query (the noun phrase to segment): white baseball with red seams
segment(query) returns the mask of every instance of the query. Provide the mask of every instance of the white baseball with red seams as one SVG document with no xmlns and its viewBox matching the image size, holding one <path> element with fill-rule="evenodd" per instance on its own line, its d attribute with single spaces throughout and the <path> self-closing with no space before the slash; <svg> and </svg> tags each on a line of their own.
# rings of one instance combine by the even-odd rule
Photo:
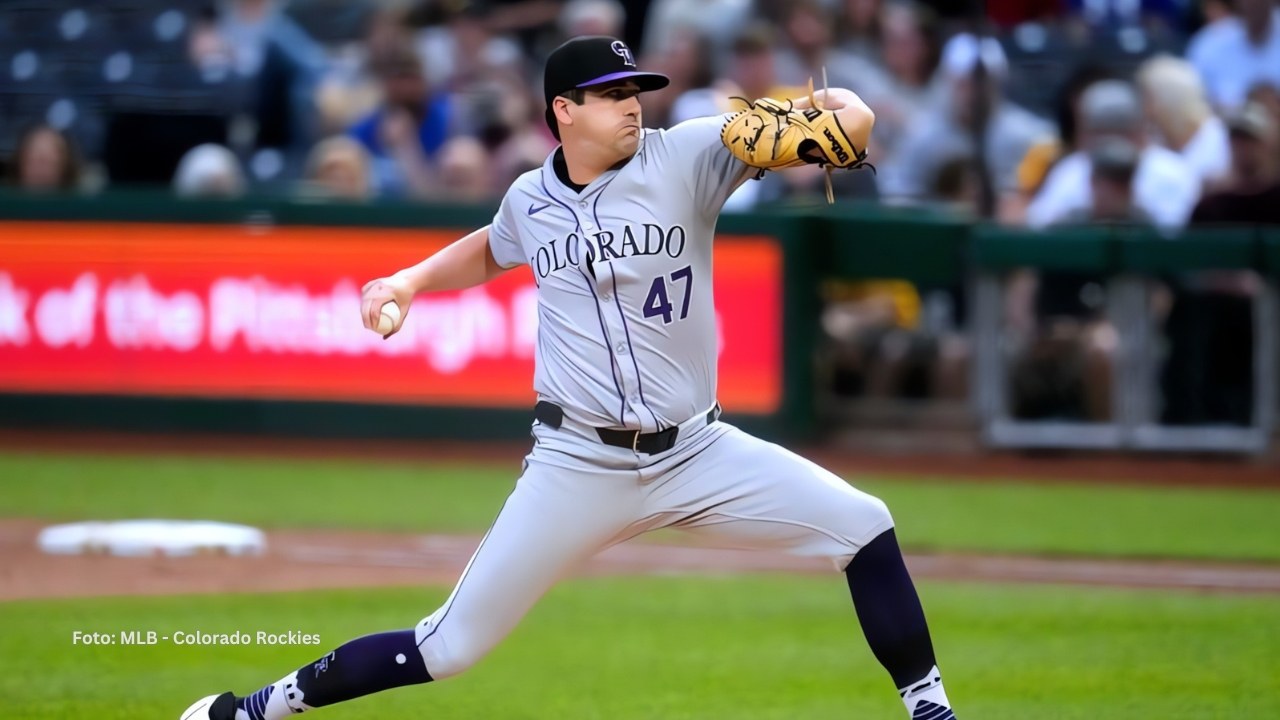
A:
<svg viewBox="0 0 1280 720">
<path fill-rule="evenodd" d="M 841 571 L 861 547 L 894 524 L 884 504 L 807 460 L 718 420 L 716 401 L 717 342 L 712 281 L 712 244 L 718 214 L 728 196 L 754 172 L 728 153 L 719 136 L 724 116 L 689 121 L 668 130 L 643 130 L 636 154 L 577 191 L 558 179 L 552 155 L 543 166 L 520 177 L 507 192 L 489 230 L 490 251 L 500 266 L 530 265 L 538 288 L 538 333 L 534 385 L 540 401 L 555 405 L 563 415 L 558 428 L 539 420 L 533 424 L 534 445 L 519 479 L 446 603 L 416 626 L 417 645 L 433 678 L 449 677 L 471 666 L 505 637 L 546 590 L 576 565 L 605 548 L 650 530 L 675 527 L 726 546 L 783 548 L 798 555 L 828 558 Z M 603 443 L 598 428 L 653 433 L 678 428 L 673 446 L 653 454 Z"/>
</svg>

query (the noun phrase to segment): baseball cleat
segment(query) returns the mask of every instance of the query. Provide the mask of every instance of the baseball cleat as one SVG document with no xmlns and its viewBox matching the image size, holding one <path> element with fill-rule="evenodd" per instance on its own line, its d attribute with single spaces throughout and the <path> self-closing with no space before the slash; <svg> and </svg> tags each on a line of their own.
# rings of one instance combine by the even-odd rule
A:
<svg viewBox="0 0 1280 720">
<path fill-rule="evenodd" d="M 235 720 L 236 708 L 235 695 L 231 692 L 225 692 L 218 695 L 211 695 L 196 702 L 179 716 L 179 720 Z"/>
<path fill-rule="evenodd" d="M 922 701 L 916 707 L 911 720 L 956 720 L 956 716 L 951 709 L 942 705 L 927 701 Z"/>
</svg>

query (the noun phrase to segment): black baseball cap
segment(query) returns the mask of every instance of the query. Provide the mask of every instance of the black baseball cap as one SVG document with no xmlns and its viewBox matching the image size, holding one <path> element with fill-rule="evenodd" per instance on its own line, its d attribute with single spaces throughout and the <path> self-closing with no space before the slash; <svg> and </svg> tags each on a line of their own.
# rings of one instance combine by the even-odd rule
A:
<svg viewBox="0 0 1280 720">
<path fill-rule="evenodd" d="M 556 121 L 552 109 L 552 102 L 555 97 L 572 90 L 623 80 L 635 81 L 642 92 L 656 90 L 666 87 L 671 82 L 667 76 L 657 73 L 638 71 L 633 53 L 623 41 L 609 36 L 584 36 L 571 39 L 555 49 L 547 59 L 544 74 L 544 94 L 546 102 L 546 120 L 553 133 L 559 137 Z"/>
</svg>

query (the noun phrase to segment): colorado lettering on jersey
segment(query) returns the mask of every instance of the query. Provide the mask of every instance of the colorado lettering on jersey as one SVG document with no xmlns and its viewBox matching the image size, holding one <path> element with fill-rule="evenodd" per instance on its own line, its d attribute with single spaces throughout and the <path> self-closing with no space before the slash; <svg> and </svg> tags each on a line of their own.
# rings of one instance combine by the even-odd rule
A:
<svg viewBox="0 0 1280 720">
<path fill-rule="evenodd" d="M 538 282 L 552 274 L 568 267 L 577 267 L 582 259 L 581 247 L 585 245 L 588 263 L 603 263 L 634 256 L 652 256 L 662 254 L 674 259 L 682 255 L 686 247 L 687 233 L 683 226 L 675 225 L 665 228 L 659 225 L 645 223 L 638 230 L 632 225 L 624 225 L 621 234 L 608 230 L 580 235 L 573 233 L 564 238 L 556 238 L 540 246 L 529 261 Z"/>
</svg>

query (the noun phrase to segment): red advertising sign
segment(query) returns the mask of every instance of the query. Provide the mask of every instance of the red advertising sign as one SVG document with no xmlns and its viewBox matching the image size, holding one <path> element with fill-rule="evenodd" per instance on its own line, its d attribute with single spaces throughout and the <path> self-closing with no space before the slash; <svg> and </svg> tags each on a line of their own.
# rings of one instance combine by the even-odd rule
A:
<svg viewBox="0 0 1280 720">
<path fill-rule="evenodd" d="M 442 230 L 81 223 L 0 222 L 0 391 L 318 400 L 524 408 L 531 406 L 536 323 L 536 291 L 527 268 L 512 271 L 486 286 L 418 297 L 401 332 L 386 341 L 362 327 L 359 315 L 360 287 L 366 281 L 414 263 L 457 238 L 457 233 Z M 781 250 L 767 238 L 722 238 L 717 241 L 714 278 L 721 338 L 719 398 L 734 412 L 765 413 L 777 410 L 781 395 Z"/>
</svg>

